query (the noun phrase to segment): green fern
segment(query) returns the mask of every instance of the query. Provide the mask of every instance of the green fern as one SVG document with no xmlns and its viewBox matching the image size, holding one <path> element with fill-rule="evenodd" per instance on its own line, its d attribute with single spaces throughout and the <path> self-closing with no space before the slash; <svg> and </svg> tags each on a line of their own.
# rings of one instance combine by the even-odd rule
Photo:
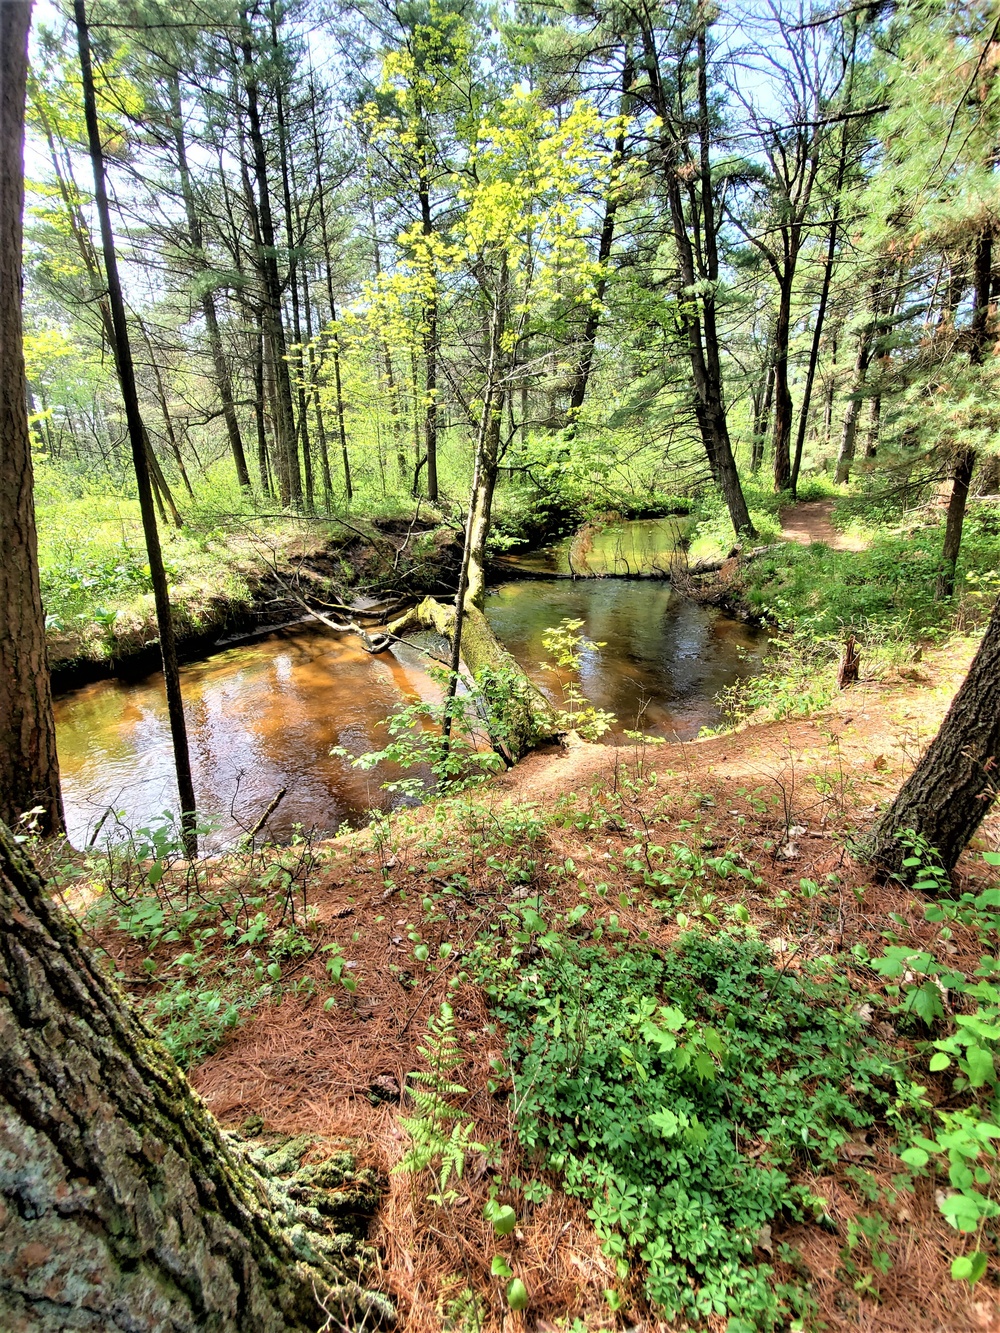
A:
<svg viewBox="0 0 1000 1333">
<path fill-rule="evenodd" d="M 473 1140 L 475 1125 L 469 1113 L 447 1100 L 468 1095 L 468 1090 L 449 1076 L 464 1060 L 458 1044 L 453 1011 L 448 1003 L 442 1003 L 439 1013 L 429 1018 L 426 1044 L 417 1048 L 429 1067 L 425 1070 L 409 1072 L 407 1090 L 418 1114 L 400 1118 L 400 1124 L 410 1138 L 410 1147 L 394 1171 L 418 1175 L 427 1169 L 433 1173 L 437 1191 L 428 1195 L 430 1201 L 442 1205 L 454 1202 L 459 1193 L 448 1184 L 462 1179 L 467 1155 L 471 1152 L 486 1152 L 488 1147 Z"/>
</svg>

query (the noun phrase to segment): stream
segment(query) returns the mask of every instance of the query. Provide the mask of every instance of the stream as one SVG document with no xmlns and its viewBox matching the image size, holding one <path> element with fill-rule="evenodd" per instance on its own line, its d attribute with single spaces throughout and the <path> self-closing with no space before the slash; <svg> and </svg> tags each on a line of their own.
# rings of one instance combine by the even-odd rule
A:
<svg viewBox="0 0 1000 1333">
<path fill-rule="evenodd" d="M 404 699 L 440 697 L 423 668 L 426 657 L 406 644 L 373 659 L 351 635 L 335 635 L 319 624 L 290 627 L 181 668 L 198 810 L 216 826 L 204 845 L 210 850 L 226 845 L 255 823 L 280 788 L 288 791 L 266 826 L 270 836 L 287 840 L 298 825 L 327 833 L 365 823 L 371 808 L 387 809 L 402 799 L 379 788 L 395 774 L 388 766 L 364 773 L 329 751 L 339 745 L 356 754 L 383 747 L 387 734 L 378 724 Z M 580 679 L 586 698 L 619 718 L 612 740 L 631 727 L 670 738 L 689 739 L 721 719 L 715 697 L 721 688 L 756 669 L 767 647 L 766 635 L 711 608 L 701 607 L 675 594 L 668 583 L 623 577 L 582 580 L 538 578 L 505 582 L 488 595 L 486 612 L 499 637 L 542 689 L 558 697 L 558 679 L 541 669 L 543 632 L 567 617 L 584 620 L 583 633 L 607 646 L 585 654 Z M 138 828 L 177 804 L 161 674 L 138 680 L 108 679 L 77 688 L 56 698 L 57 739 L 69 836 L 74 845 L 84 846 L 109 808 L 100 837 L 113 836 L 116 824 Z"/>
</svg>

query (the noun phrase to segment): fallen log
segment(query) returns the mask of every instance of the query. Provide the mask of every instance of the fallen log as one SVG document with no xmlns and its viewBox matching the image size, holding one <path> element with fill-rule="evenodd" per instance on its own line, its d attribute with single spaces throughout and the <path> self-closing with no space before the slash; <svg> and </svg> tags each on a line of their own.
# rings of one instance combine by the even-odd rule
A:
<svg viewBox="0 0 1000 1333">
<path fill-rule="evenodd" d="M 462 630 L 462 658 L 468 673 L 480 690 L 489 711 L 487 725 L 492 741 L 515 762 L 536 745 L 559 734 L 558 720 L 554 708 L 495 635 L 485 615 L 476 607 L 467 605 Z M 431 597 L 427 597 L 387 625 L 381 634 L 373 633 L 364 645 L 372 653 L 384 651 L 393 643 L 416 631 L 431 630 L 450 640 L 455 629 L 455 610 Z"/>
</svg>

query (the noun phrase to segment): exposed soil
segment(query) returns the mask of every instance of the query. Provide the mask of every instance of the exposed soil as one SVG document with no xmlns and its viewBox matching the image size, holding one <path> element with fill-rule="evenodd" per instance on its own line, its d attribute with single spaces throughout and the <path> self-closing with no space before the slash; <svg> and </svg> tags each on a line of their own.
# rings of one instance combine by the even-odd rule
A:
<svg viewBox="0 0 1000 1333">
<path fill-rule="evenodd" d="M 820 542 L 836 550 L 859 551 L 865 549 L 865 543 L 859 539 L 848 537 L 837 529 L 832 522 L 834 500 L 801 501 L 781 512 L 781 528 L 786 539 L 805 545 Z"/>
<path fill-rule="evenodd" d="M 892 795 L 934 732 L 969 662 L 973 645 L 964 640 L 929 653 L 891 682 L 862 681 L 820 715 L 754 727 L 710 740 L 653 747 L 616 748 L 584 744 L 538 752 L 491 784 L 481 821 L 512 803 L 609 812 L 596 827 L 549 827 L 538 850 L 542 888 L 554 910 L 566 910 L 577 900 L 580 882 L 548 873 L 570 856 L 582 883 L 611 879 L 609 900 L 623 894 L 620 923 L 631 939 L 648 930 L 651 947 L 667 946 L 678 930 L 643 911 L 636 878 L 610 869 L 605 854 L 638 837 L 666 843 L 697 837 L 715 849 L 732 847 L 756 862 L 765 883 L 738 895 L 765 940 L 792 965 L 860 942 L 880 953 L 890 911 L 900 938 L 931 942 L 920 896 L 898 886 L 879 886 L 848 855 L 843 840 Z M 397 1102 L 408 1071 L 418 1068 L 426 1021 L 485 918 L 509 902 L 510 888 L 480 852 L 463 852 L 469 888 L 443 929 L 454 952 L 437 974 L 412 960 L 407 930 L 422 923 L 420 898 L 442 882 L 441 857 L 467 846 L 471 829 L 441 827 L 431 805 L 381 842 L 366 831 L 328 843 L 328 867 L 311 889 L 321 943 L 337 942 L 356 966 L 357 992 L 324 1009 L 329 987 L 263 1008 L 193 1074 L 194 1084 L 226 1124 L 262 1115 L 269 1130 L 355 1139 L 363 1162 L 389 1173 L 406 1150 Z M 621 1316 L 611 1315 L 601 1293 L 614 1279 L 583 1208 L 556 1190 L 545 1203 L 525 1210 L 510 1241 L 500 1243 L 481 1216 L 489 1182 L 482 1157 L 472 1158 L 455 1205 L 438 1209 L 406 1175 L 394 1174 L 371 1237 L 384 1253 L 384 1282 L 400 1305 L 401 1327 L 421 1333 L 442 1330 L 446 1301 L 468 1286 L 482 1297 L 486 1330 L 536 1328 L 553 1333 L 579 1315 L 590 1328 L 667 1329 L 643 1300 L 637 1283 Z M 859 1296 L 838 1265 L 849 1218 L 871 1208 L 849 1171 L 860 1163 L 886 1186 L 899 1168 L 886 1135 L 875 1133 L 843 1147 L 843 1168 L 823 1178 L 804 1177 L 826 1200 L 837 1232 L 797 1224 L 776 1228 L 768 1260 L 783 1281 L 794 1275 L 776 1256 L 782 1240 L 796 1247 L 826 1327 L 884 1333 L 956 1333 L 1000 1329 L 997 1289 L 988 1278 L 973 1289 L 949 1279 L 950 1260 L 970 1246 L 940 1218 L 929 1179 L 892 1210 L 891 1271 L 878 1281 L 881 1301 Z M 457 1072 L 479 1139 L 502 1144 L 504 1177 L 537 1175 L 517 1144 L 509 1083 L 490 1084 L 503 1044 L 477 986 L 465 982 L 454 1000 L 466 1062 Z M 502 1249 L 532 1295 L 526 1316 L 507 1313 L 489 1262 Z M 819 881 L 833 870 L 840 879 L 833 895 L 806 900 L 795 892 L 802 876 Z M 954 964 L 974 970 L 980 949 L 956 927 Z M 965 884 L 985 883 L 983 865 L 967 852 L 958 873 Z M 985 823 L 974 848 L 1000 847 L 1000 816 Z M 854 979 L 863 993 L 878 984 L 875 974 L 859 966 Z M 719 881 L 715 913 L 722 915 L 729 883 Z M 888 1004 L 871 1017 L 892 1029 Z M 321 954 L 302 969 L 321 978 Z M 392 963 L 407 963 L 413 973 L 391 973 Z M 634 780 L 656 772 L 655 786 Z"/>
<path fill-rule="evenodd" d="M 316 599 L 320 605 L 343 599 L 363 606 L 366 599 L 392 600 L 401 604 L 420 596 L 454 590 L 461 544 L 454 529 L 401 520 L 387 520 L 343 532 L 337 537 L 307 533 L 288 545 L 279 559 L 257 542 L 233 540 L 233 544 L 246 552 L 234 563 L 249 590 L 249 599 L 235 602 L 223 594 L 204 597 L 194 618 L 184 608 L 175 606 L 174 617 L 179 657 L 187 662 L 245 639 L 259 636 L 301 619 L 307 612 L 299 598 Z M 161 660 L 151 596 L 147 616 L 121 630 L 116 627 L 110 644 L 98 649 L 73 632 L 50 632 L 48 639 L 49 660 L 54 689 L 64 690 L 111 676 L 138 677 L 157 669 Z"/>
</svg>

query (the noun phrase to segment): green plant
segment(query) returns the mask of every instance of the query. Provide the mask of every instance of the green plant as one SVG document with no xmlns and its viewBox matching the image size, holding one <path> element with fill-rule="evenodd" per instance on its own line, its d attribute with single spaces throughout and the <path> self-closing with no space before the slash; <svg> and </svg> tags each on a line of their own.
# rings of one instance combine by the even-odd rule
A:
<svg viewBox="0 0 1000 1333">
<path fill-rule="evenodd" d="M 561 1173 L 565 1190 L 586 1199 L 595 1225 L 622 1279 L 638 1261 L 644 1265 L 646 1293 L 672 1317 L 691 1320 L 726 1315 L 752 1329 L 769 1329 L 803 1313 L 805 1293 L 775 1281 L 770 1268 L 753 1260 L 759 1230 L 782 1213 L 810 1214 L 824 1206 L 792 1181 L 790 1168 L 833 1163 L 844 1140 L 879 1117 L 895 1116 L 896 1101 L 910 1093 L 897 1064 L 857 1016 L 855 999 L 843 982 L 775 969 L 766 946 L 750 934 L 721 930 L 710 936 L 691 931 L 664 955 L 633 948 L 618 954 L 564 937 L 524 965 L 517 942 L 485 941 L 479 946 L 478 973 L 507 1029 L 520 1137 L 524 1145 Z"/>
<path fill-rule="evenodd" d="M 588 703 L 575 676 L 582 669 L 584 653 L 595 653 L 607 645 L 589 639 L 579 632 L 584 623 L 582 619 L 563 618 L 558 627 L 546 630 L 542 637 L 543 647 L 552 655 L 550 660 L 541 664 L 544 670 L 558 674 L 562 698 L 562 707 L 556 711 L 559 730 L 576 732 L 584 739 L 594 741 L 615 726 L 616 719 L 613 714 Z"/>
<path fill-rule="evenodd" d="M 884 1218 L 878 1213 L 870 1215 L 859 1215 L 851 1219 L 848 1224 L 846 1245 L 840 1251 L 841 1264 L 855 1291 L 860 1295 L 880 1299 L 880 1294 L 876 1285 L 876 1274 L 884 1275 L 890 1271 L 892 1263 L 888 1247 L 895 1238 Z"/>
<path fill-rule="evenodd" d="M 400 1118 L 400 1124 L 410 1138 L 410 1147 L 394 1170 L 416 1176 L 426 1170 L 433 1173 L 435 1188 L 427 1197 L 429 1201 L 444 1206 L 454 1203 L 459 1195 L 453 1184 L 462 1179 L 469 1151 L 489 1153 L 488 1147 L 473 1140 L 475 1125 L 469 1113 L 453 1104 L 453 1099 L 467 1095 L 467 1089 L 449 1076 L 464 1060 L 458 1045 L 453 1010 L 447 1002 L 443 1002 L 438 1013 L 429 1017 L 425 1044 L 417 1048 L 429 1067 L 425 1070 L 410 1071 L 407 1091 L 418 1114 Z"/>
<path fill-rule="evenodd" d="M 457 695 L 453 699 L 439 703 L 420 701 L 399 707 L 385 723 L 391 739 L 382 749 L 355 756 L 342 746 L 334 747 L 330 753 L 348 758 L 352 766 L 367 771 L 387 762 L 405 770 L 423 770 L 415 775 L 387 780 L 382 785 L 383 790 L 400 792 L 414 799 L 423 798 L 429 786 L 437 793 L 456 792 L 478 784 L 504 766 L 502 758 L 491 746 L 479 712 L 483 697 L 477 691 Z M 444 722 L 450 714 L 450 732 L 444 735 Z M 446 673 L 432 671 L 431 674 L 447 679 Z"/>
</svg>

